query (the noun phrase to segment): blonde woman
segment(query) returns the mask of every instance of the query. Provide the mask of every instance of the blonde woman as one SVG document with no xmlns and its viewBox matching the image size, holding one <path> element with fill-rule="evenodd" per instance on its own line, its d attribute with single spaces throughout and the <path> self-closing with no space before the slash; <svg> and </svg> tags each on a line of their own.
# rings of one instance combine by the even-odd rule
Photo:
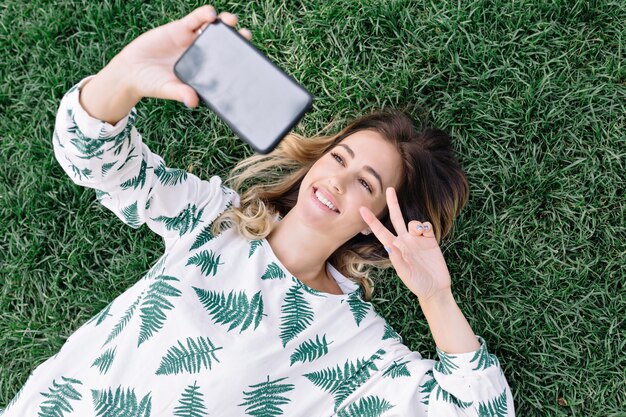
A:
<svg viewBox="0 0 626 417">
<path fill-rule="evenodd" d="M 217 19 L 213 6 L 203 6 L 181 19 L 146 32 L 124 48 L 103 70 L 76 83 L 61 100 L 52 141 L 55 157 L 75 184 L 95 189 L 98 201 L 135 229 L 144 224 L 164 238 L 165 252 L 141 279 L 76 331 L 57 354 L 36 368 L 3 414 L 7 417 L 56 416 L 71 417 L 110 416 L 514 416 L 512 396 L 497 358 L 488 352 L 485 341 L 472 330 L 453 298 L 449 273 L 439 245 L 467 200 L 468 185 L 445 133 L 435 129 L 416 132 L 409 117 L 398 111 L 382 111 L 361 117 L 335 135 L 306 138 L 291 134 L 271 155 L 255 155 L 238 164 L 225 184 L 217 175 L 206 181 L 182 170 L 170 168 L 140 140 L 135 105 L 143 97 L 163 98 L 198 106 L 198 98 L 191 88 L 179 82 L 171 70 L 175 61 L 204 27 Z M 371 267 L 393 267 L 424 312 L 437 347 L 438 361 L 425 359 L 402 344 L 402 339 L 372 307 Z M 223 12 L 218 17 L 233 27 L 238 20 L 235 15 Z M 251 32 L 241 28 L 240 33 L 250 41 Z"/>
</svg>

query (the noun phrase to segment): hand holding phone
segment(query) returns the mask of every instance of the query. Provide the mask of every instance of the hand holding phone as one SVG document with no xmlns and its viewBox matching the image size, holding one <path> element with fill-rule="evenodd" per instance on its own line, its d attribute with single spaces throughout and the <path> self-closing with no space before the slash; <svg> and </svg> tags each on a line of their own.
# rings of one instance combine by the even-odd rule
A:
<svg viewBox="0 0 626 417">
<path fill-rule="evenodd" d="M 240 137 L 252 146 L 259 153 L 266 154 L 275 148 L 283 137 L 290 131 L 311 107 L 314 98 L 308 91 L 271 61 L 234 29 L 217 19 L 206 27 L 175 64 L 174 72 L 179 79 L 193 88 L 204 103 L 210 108 Z"/>
</svg>

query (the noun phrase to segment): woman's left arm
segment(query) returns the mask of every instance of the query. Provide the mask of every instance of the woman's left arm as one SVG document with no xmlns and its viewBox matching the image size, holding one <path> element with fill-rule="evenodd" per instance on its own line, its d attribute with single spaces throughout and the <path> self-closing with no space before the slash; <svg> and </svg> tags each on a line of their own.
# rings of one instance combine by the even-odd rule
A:
<svg viewBox="0 0 626 417">
<path fill-rule="evenodd" d="M 488 352 L 484 339 L 475 335 L 452 295 L 450 275 L 444 258 L 429 222 L 412 221 L 407 225 L 403 218 L 394 188 L 388 188 L 386 196 L 391 220 L 397 236 L 390 232 L 367 207 L 360 208 L 361 216 L 389 253 L 390 260 L 399 277 L 411 292 L 416 295 L 436 343 L 439 359 L 420 386 L 420 394 L 426 396 L 425 404 L 431 414 L 441 416 L 481 416 L 486 415 L 502 417 L 515 416 L 512 395 L 497 358 Z"/>
</svg>

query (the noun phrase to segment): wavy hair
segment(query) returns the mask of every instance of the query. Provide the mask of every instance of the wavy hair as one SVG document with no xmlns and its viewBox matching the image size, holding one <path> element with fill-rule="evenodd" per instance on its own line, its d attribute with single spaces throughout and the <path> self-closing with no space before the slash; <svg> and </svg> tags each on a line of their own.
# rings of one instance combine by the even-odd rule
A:
<svg viewBox="0 0 626 417">
<path fill-rule="evenodd" d="M 379 110 L 355 119 L 336 134 L 324 135 L 333 122 L 312 137 L 308 138 L 292 132 L 285 137 L 274 151 L 266 155 L 255 154 L 239 162 L 231 171 L 224 183 L 240 194 L 240 207 L 230 207 L 213 222 L 212 231 L 215 236 L 227 227 L 237 224 L 238 232 L 250 240 L 262 239 L 269 235 L 278 220 L 277 216 L 283 217 L 296 205 L 300 184 L 312 165 L 345 138 L 361 130 L 377 131 L 383 138 L 395 146 L 402 159 L 402 180 L 397 192 L 400 207 L 406 223 L 412 220 L 431 222 L 438 243 L 451 232 L 454 220 L 468 201 L 469 191 L 467 179 L 453 151 L 450 136 L 443 131 L 435 128 L 426 128 L 420 131 L 416 130 L 412 119 L 403 111 L 392 108 Z M 373 267 L 385 269 L 392 266 L 384 247 L 373 234 L 365 235 L 359 233 L 338 248 L 328 260 L 337 270 L 360 285 L 363 297 L 367 302 L 372 298 L 374 282 L 370 276 Z M 388 230 L 393 231 L 388 209 L 378 218 Z"/>
</svg>

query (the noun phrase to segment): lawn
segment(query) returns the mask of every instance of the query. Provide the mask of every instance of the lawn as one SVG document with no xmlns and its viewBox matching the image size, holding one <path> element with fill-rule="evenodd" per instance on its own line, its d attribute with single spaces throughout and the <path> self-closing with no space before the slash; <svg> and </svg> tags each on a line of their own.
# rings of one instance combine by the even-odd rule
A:
<svg viewBox="0 0 626 417">
<path fill-rule="evenodd" d="M 498 356 L 513 393 L 518 416 L 626 416 L 626 294 L 624 288 L 626 260 L 625 196 L 626 146 L 626 5 L 624 1 L 497 0 L 491 1 L 310 0 L 306 1 L 215 1 L 216 10 L 234 12 L 253 34 L 253 43 L 316 96 L 313 108 L 294 130 L 310 136 L 334 119 L 338 129 L 357 116 L 383 106 L 405 107 L 419 125 L 432 125 L 450 132 L 470 184 L 470 199 L 449 238 L 441 244 L 453 281 L 453 293 L 475 332 L 485 338 L 490 351 Z M 147 30 L 185 15 L 202 3 L 174 1 L 4 1 L 0 8 L 0 292 L 0 409 L 10 401 L 35 367 L 57 352 L 72 333 L 139 279 L 164 251 L 163 241 L 146 227 L 130 229 L 96 200 L 94 191 L 74 185 L 53 157 L 52 134 L 59 101 L 68 89 L 85 76 L 96 73 L 131 40 Z M 182 167 L 203 178 L 226 174 L 235 163 L 253 152 L 205 107 L 189 110 L 179 103 L 146 98 L 137 105 L 139 130 L 152 151 L 163 156 L 170 167 Z M 417 300 L 391 270 L 377 277 L 374 305 L 414 350 L 434 359 L 435 346 Z"/>
</svg>

